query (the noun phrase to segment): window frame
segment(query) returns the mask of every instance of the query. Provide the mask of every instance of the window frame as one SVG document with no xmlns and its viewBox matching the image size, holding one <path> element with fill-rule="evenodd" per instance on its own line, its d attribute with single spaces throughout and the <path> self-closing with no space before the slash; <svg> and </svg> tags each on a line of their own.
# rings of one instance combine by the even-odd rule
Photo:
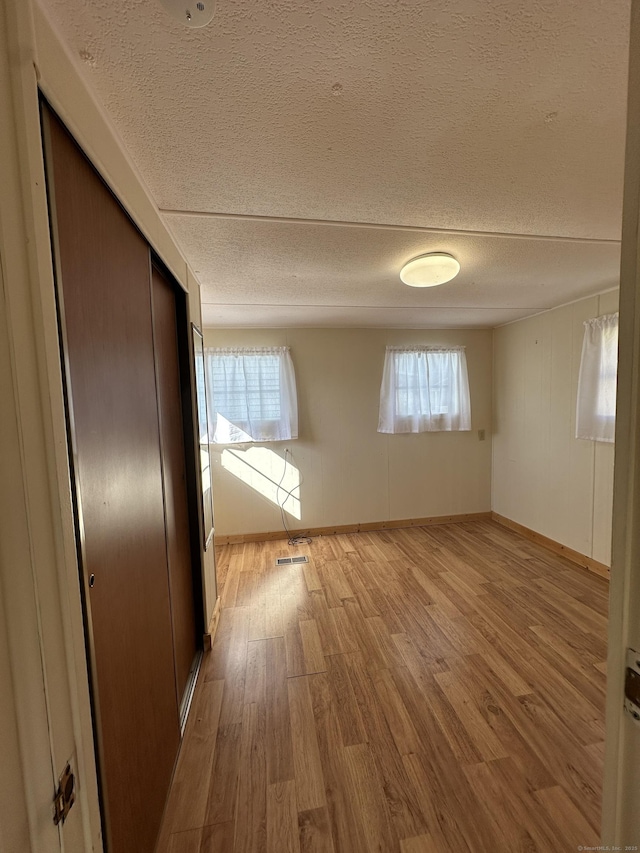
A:
<svg viewBox="0 0 640 853">
<path fill-rule="evenodd" d="M 465 346 L 440 346 L 416 345 L 398 347 L 390 346 L 386 348 L 380 395 L 380 412 L 378 432 L 392 434 L 444 431 L 451 432 L 467 431 L 471 429 L 470 397 L 466 361 Z M 451 371 L 442 382 L 443 367 L 439 369 L 440 377 L 434 388 L 432 373 L 433 368 L 429 366 L 429 357 L 439 354 L 459 356 L 459 363 L 452 368 L 457 372 L 455 378 Z M 414 391 L 415 382 L 411 378 L 408 371 L 401 371 L 401 355 L 416 357 L 414 375 L 423 385 Z M 443 390 L 448 390 L 451 398 L 457 403 L 455 410 L 442 411 L 442 399 L 436 402 L 441 411 L 434 411 L 434 394 L 439 393 L 441 399 Z M 412 393 L 414 400 L 418 400 L 418 406 L 412 411 L 408 411 Z M 403 390 L 406 394 L 406 407 L 401 403 L 400 396 Z M 457 385 L 464 386 L 454 394 Z"/>
<path fill-rule="evenodd" d="M 249 444 L 293 439 L 297 438 L 297 400 L 294 370 L 289 347 L 206 347 L 208 401 L 210 409 L 210 442 L 217 445 Z M 261 358 L 276 359 L 277 363 L 273 376 L 277 378 L 277 388 L 260 387 L 260 370 L 245 371 L 244 386 L 235 390 L 232 385 L 233 379 L 228 380 L 230 387 L 225 387 L 226 401 L 220 404 L 220 383 L 214 365 L 216 359 L 257 359 Z M 257 411 L 251 396 L 258 396 L 261 410 Z M 233 394 L 240 402 L 228 403 Z M 276 408 L 279 416 L 273 418 Z M 269 393 L 273 399 L 269 404 Z M 258 377 L 256 385 L 252 380 Z"/>
</svg>

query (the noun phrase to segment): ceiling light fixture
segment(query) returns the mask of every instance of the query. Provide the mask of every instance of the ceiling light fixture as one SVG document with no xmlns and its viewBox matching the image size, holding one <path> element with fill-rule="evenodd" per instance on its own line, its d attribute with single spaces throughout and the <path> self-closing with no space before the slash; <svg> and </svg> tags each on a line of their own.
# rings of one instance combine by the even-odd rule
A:
<svg viewBox="0 0 640 853">
<path fill-rule="evenodd" d="M 213 17 L 215 9 L 215 4 L 214 0 L 159 0 L 163 6 L 174 19 L 188 27 L 195 28 L 203 27 L 210 23 Z"/>
<path fill-rule="evenodd" d="M 413 287 L 431 287 L 440 285 L 449 281 L 457 275 L 460 269 L 460 264 L 454 257 L 446 253 L 428 253 L 412 259 L 403 266 L 400 272 L 400 278 L 406 284 Z"/>
</svg>

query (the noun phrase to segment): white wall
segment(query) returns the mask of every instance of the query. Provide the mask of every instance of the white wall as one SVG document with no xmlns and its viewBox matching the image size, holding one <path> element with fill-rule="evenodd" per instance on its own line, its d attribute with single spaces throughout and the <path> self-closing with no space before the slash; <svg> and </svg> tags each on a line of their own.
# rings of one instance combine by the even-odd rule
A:
<svg viewBox="0 0 640 853">
<path fill-rule="evenodd" d="M 449 330 L 427 331 L 364 329 L 206 330 L 205 346 L 251 346 L 290 345 L 297 378 L 300 431 L 299 440 L 266 444 L 280 457 L 288 446 L 302 475 L 300 521 L 288 516 L 289 527 L 308 528 L 480 512 L 490 510 L 492 333 L 486 330 Z M 377 433 L 379 393 L 386 344 L 460 344 L 466 346 L 472 406 L 472 431 L 463 433 L 428 433 L 416 435 L 384 435 Z M 214 497 L 217 536 L 282 530 L 279 508 L 221 467 L 221 449 L 213 447 Z M 476 431 L 484 428 L 487 440 L 480 442 Z"/>
<path fill-rule="evenodd" d="M 494 330 L 494 412 L 492 510 L 601 562 L 610 565 L 614 446 L 608 444 L 575 439 L 575 416 L 577 385 L 583 336 L 583 322 L 590 318 L 617 310 L 618 290 L 571 304 Z"/>
</svg>

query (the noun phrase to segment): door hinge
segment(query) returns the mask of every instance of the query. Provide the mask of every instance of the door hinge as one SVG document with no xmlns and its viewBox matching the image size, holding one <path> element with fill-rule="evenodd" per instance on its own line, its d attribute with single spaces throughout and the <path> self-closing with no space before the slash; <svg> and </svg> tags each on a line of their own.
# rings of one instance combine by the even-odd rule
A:
<svg viewBox="0 0 640 853">
<path fill-rule="evenodd" d="M 64 824 L 70 810 L 75 801 L 75 778 L 70 765 L 71 764 L 67 764 L 59 779 L 59 784 L 54 797 L 54 815 L 53 820 L 55 825 Z"/>
<path fill-rule="evenodd" d="M 625 674 L 624 697 L 624 708 L 636 722 L 640 723 L 640 654 L 634 650 L 629 648 L 627 651 L 627 665 Z"/>
</svg>

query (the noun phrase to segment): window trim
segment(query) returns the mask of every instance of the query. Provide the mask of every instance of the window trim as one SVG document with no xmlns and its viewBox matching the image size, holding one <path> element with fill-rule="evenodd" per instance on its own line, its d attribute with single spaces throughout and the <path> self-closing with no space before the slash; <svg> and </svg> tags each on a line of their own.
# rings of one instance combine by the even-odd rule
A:
<svg viewBox="0 0 640 853">
<path fill-rule="evenodd" d="M 298 418 L 295 373 L 289 347 L 209 347 L 205 348 L 207 386 L 210 417 L 210 442 L 220 446 L 227 445 L 247 444 L 296 439 L 298 435 Z M 280 414 L 280 418 L 252 416 L 247 390 L 246 380 L 243 389 L 247 418 L 237 418 L 233 420 L 218 409 L 216 405 L 215 380 L 211 361 L 217 357 L 240 357 L 276 356 L 278 360 L 278 378 L 277 401 Z M 233 427 L 238 431 L 238 437 L 233 437 Z M 275 396 L 275 388 L 271 391 Z M 269 394 L 267 389 L 265 396 Z"/>
<path fill-rule="evenodd" d="M 465 347 L 457 345 L 447 346 L 416 345 L 412 346 L 387 346 L 380 392 L 380 409 L 378 431 L 385 434 L 393 434 L 450 431 L 467 431 L 471 429 L 470 399 Z M 394 356 L 400 352 L 418 356 L 426 353 L 424 385 L 418 389 L 418 395 L 429 402 L 418 411 L 401 413 L 398 397 L 398 361 Z M 453 396 L 457 404 L 454 412 L 431 412 L 432 389 L 429 385 L 428 370 L 428 355 L 433 353 L 460 354 L 455 376 L 451 374 L 448 381 L 449 397 Z M 409 379 L 406 383 L 406 390 L 411 391 Z"/>
</svg>

